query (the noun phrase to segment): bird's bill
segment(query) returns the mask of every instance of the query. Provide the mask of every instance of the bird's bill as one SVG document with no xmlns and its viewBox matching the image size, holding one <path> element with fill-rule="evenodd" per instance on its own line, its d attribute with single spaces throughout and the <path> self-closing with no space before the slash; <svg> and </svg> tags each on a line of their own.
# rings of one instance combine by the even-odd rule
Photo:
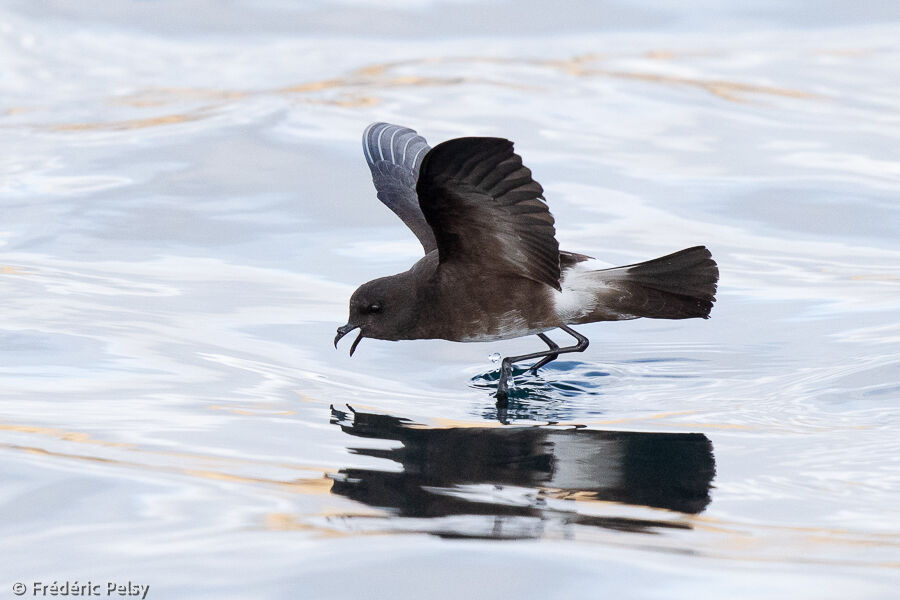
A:
<svg viewBox="0 0 900 600">
<path fill-rule="evenodd" d="M 358 327 L 348 324 L 337 328 L 337 333 L 334 339 L 334 345 L 336 349 L 339 341 L 349 332 L 357 328 Z M 350 347 L 350 355 L 351 357 L 363 337 L 363 333 L 361 329 L 359 334 Z"/>
</svg>

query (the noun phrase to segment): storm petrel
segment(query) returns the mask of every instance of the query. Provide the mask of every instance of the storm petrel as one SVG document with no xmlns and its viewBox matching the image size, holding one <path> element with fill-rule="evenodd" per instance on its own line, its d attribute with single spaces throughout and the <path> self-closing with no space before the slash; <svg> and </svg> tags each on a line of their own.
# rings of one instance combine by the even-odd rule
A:
<svg viewBox="0 0 900 600">
<path fill-rule="evenodd" d="M 659 319 L 708 318 L 715 299 L 718 269 L 707 247 L 695 246 L 660 258 L 621 267 L 596 269 L 588 256 L 560 250 L 555 235 L 554 220 L 543 197 L 543 190 L 506 138 L 468 137 L 448 140 L 432 148 L 412 129 L 385 123 L 373 123 L 363 133 L 363 147 L 379 199 L 402 219 L 422 244 L 425 255 L 406 272 L 369 281 L 358 288 L 350 299 L 348 324 L 338 327 L 334 345 L 351 330 L 361 330 L 350 348 L 351 356 L 363 337 L 387 340 L 441 339 L 464 342 L 500 340 L 535 334 L 548 346 L 547 350 L 502 359 L 496 397 L 499 406 L 505 406 L 513 362 L 540 359 L 531 369 L 533 373 L 562 354 L 585 351 L 590 341 L 569 325 L 647 317 Z M 577 340 L 573 346 L 560 347 L 544 334 L 557 327 Z"/>
</svg>

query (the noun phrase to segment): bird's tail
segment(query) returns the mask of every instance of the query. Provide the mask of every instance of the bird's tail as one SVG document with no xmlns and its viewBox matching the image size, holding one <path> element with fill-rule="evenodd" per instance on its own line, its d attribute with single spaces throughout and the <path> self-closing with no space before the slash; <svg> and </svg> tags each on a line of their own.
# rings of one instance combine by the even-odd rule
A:
<svg viewBox="0 0 900 600">
<path fill-rule="evenodd" d="M 669 255 L 640 263 L 591 272 L 591 276 L 602 282 L 603 287 L 594 313 L 579 322 L 589 322 L 594 320 L 623 319 L 641 317 L 665 319 L 708 318 L 714 302 L 719 273 L 717 265 L 706 246 L 698 246 L 679 251 Z"/>
</svg>

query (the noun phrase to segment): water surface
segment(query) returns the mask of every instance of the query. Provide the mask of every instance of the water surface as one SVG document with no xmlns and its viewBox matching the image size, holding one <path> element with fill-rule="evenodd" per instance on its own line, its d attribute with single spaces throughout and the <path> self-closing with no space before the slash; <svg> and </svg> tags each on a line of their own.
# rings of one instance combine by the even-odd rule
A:
<svg viewBox="0 0 900 600">
<path fill-rule="evenodd" d="M 754 12 L 702 1 L 678 9 L 654 2 L 612 4 L 601 14 L 588 2 L 555 12 L 530 2 L 486 8 L 465 2 L 236 3 L 216 7 L 199 1 L 87 4 L 11 2 L 0 13 L 0 291 L 1 534 L 13 558 L 0 565 L 0 583 L 86 580 L 149 583 L 149 597 L 554 597 L 594 595 L 651 598 L 741 597 L 892 598 L 900 582 L 900 407 L 900 24 L 893 4 L 830 2 L 813 12 L 805 3 L 762 3 Z M 537 339 L 481 344 L 363 341 L 353 359 L 330 346 L 351 292 L 362 281 L 406 269 L 419 255 L 417 240 L 375 198 L 359 142 L 363 127 L 378 119 L 415 127 L 433 143 L 464 134 L 512 138 L 547 195 L 562 246 L 618 265 L 635 262 L 701 243 L 710 247 L 722 270 L 718 301 L 710 321 L 635 321 L 584 326 L 591 348 L 518 380 L 508 413 L 499 416 L 491 395 L 497 379 L 489 354 L 533 352 Z"/>
</svg>

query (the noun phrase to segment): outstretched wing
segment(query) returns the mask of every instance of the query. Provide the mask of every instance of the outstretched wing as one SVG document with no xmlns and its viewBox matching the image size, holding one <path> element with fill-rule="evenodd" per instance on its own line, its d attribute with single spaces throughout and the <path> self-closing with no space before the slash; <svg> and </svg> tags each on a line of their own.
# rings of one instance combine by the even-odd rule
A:
<svg viewBox="0 0 900 600">
<path fill-rule="evenodd" d="M 416 184 L 419 174 L 419 167 L 425 155 L 430 149 L 425 139 L 411 129 L 386 123 L 373 123 L 366 128 L 363 135 L 363 147 L 366 159 L 371 171 L 378 199 L 399 216 L 418 238 L 426 254 L 437 247 L 434 235 L 421 210 L 416 192 Z"/>
<path fill-rule="evenodd" d="M 428 152 L 422 163 L 417 188 L 420 205 L 426 220 L 434 232 L 441 264 L 451 261 L 467 262 L 475 268 L 492 273 L 513 273 L 560 289 L 560 258 L 553 219 L 542 196 L 543 189 L 531 176 L 531 171 L 523 165 L 520 157 L 513 152 L 513 143 L 505 139 L 468 137 L 450 140 L 440 144 Z"/>
</svg>

